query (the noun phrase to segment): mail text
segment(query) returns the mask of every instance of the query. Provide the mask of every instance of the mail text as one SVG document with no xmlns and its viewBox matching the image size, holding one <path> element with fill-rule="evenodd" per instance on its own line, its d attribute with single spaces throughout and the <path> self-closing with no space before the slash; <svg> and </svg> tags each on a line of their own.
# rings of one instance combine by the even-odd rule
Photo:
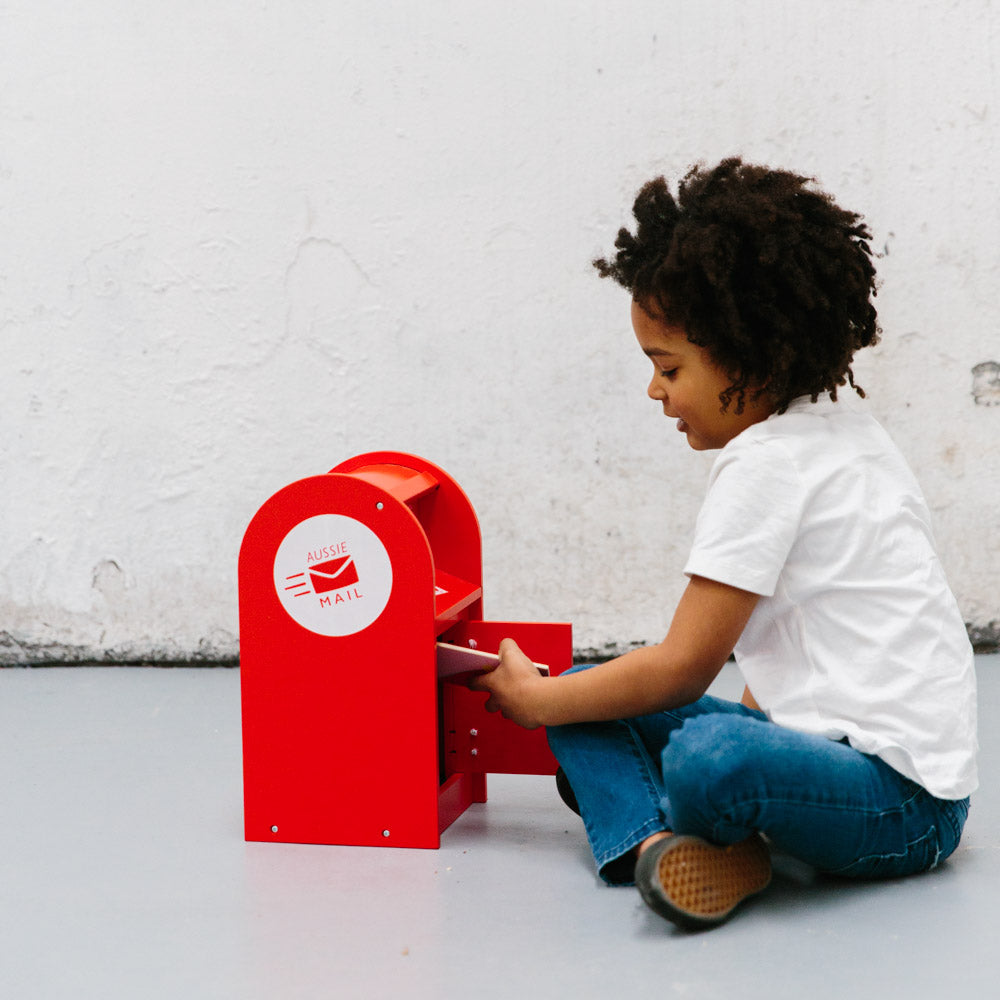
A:
<svg viewBox="0 0 1000 1000">
<path fill-rule="evenodd" d="M 324 596 L 320 597 L 320 607 L 335 606 L 349 601 L 364 598 L 357 587 L 353 588 L 345 588 L 337 592 L 332 597 L 328 596 Z"/>
</svg>

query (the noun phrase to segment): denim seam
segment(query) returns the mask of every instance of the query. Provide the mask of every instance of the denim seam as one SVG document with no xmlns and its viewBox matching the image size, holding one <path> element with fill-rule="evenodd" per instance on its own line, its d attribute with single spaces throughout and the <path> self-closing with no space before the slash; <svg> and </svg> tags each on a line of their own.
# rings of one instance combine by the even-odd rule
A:
<svg viewBox="0 0 1000 1000">
<path fill-rule="evenodd" d="M 848 805 L 843 803 L 815 801 L 805 802 L 801 797 L 789 798 L 770 796 L 763 798 L 756 796 L 743 799 L 738 802 L 731 802 L 725 817 L 730 813 L 743 807 L 752 805 L 759 807 L 762 803 L 771 804 L 779 803 L 783 805 L 807 805 L 811 808 L 827 810 L 832 812 L 844 810 L 856 815 L 862 815 L 883 817 L 903 812 L 920 793 L 920 788 L 899 804 L 886 809 L 879 809 Z M 727 823 L 732 826 L 732 820 L 726 818 Z"/>
<path fill-rule="evenodd" d="M 943 814 L 954 836 L 956 843 L 959 841 L 964 827 L 964 823 L 960 823 L 955 815 L 954 808 L 943 810 Z M 966 800 L 957 800 L 963 802 Z"/>
<path fill-rule="evenodd" d="M 905 858 L 931 839 L 935 837 L 937 841 L 935 845 L 935 855 L 928 868 L 933 868 L 938 864 L 941 853 L 937 826 L 935 823 L 924 834 L 912 841 L 907 842 L 905 851 L 869 854 L 860 856 L 847 864 L 835 869 L 829 869 L 829 874 L 836 875 L 846 871 L 858 865 L 878 861 L 885 861 Z"/>
<path fill-rule="evenodd" d="M 607 864 L 623 855 L 649 836 L 664 829 L 664 823 L 656 818 L 645 821 L 638 829 L 630 831 L 618 844 L 604 850 L 599 858 L 595 855 L 599 872 Z M 631 738 L 629 748 L 639 766 L 643 781 L 651 799 L 659 799 L 659 791 L 650 776 L 650 762 L 648 757 L 636 744 L 637 736 L 630 732 Z M 595 840 L 590 823 L 585 821 L 585 827 L 592 846 Z"/>
<path fill-rule="evenodd" d="M 835 875 L 860 864 L 874 861 L 905 858 L 932 837 L 936 838 L 934 858 L 930 865 L 931 869 L 938 864 L 942 854 L 938 826 L 935 822 L 913 841 L 907 841 L 904 852 L 877 853 L 862 855 L 837 868 L 827 870 L 829 874 Z M 785 804 L 802 804 L 802 799 L 778 799 L 770 796 L 765 800 L 757 797 L 743 799 L 738 803 L 732 803 L 730 810 L 723 814 L 713 826 L 713 838 L 718 842 L 724 842 L 724 838 L 720 836 L 721 827 L 737 825 L 731 817 L 732 812 L 739 811 L 741 807 L 752 806 L 760 807 L 763 802 L 770 804 L 781 802 Z M 898 805 L 887 809 L 860 808 L 850 807 L 850 811 L 856 814 L 880 818 L 903 813 L 906 807 L 920 795 L 922 790 L 918 788 Z M 809 807 L 833 812 L 849 808 L 841 804 L 818 802 L 811 802 Z M 945 815 L 954 826 L 950 811 L 946 811 Z"/>
</svg>

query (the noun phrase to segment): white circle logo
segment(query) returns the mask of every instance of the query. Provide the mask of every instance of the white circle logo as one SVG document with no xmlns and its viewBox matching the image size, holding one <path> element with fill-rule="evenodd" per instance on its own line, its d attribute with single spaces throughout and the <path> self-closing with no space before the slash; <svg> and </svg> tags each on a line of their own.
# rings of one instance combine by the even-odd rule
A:
<svg viewBox="0 0 1000 1000">
<path fill-rule="evenodd" d="M 274 563 L 274 583 L 281 605 L 299 625 L 315 633 L 328 636 L 347 636 L 362 631 L 379 617 L 387 605 L 392 589 L 392 567 L 387 551 L 378 536 L 364 523 L 343 515 L 328 514 L 315 516 L 301 522 L 289 531 L 278 548 Z"/>
</svg>

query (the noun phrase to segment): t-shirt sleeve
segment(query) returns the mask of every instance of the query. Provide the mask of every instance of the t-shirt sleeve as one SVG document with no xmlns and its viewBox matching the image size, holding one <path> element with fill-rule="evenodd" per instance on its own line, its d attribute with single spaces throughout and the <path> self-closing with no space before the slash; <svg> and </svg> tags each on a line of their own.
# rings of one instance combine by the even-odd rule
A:
<svg viewBox="0 0 1000 1000">
<path fill-rule="evenodd" d="M 692 548 L 684 570 L 687 575 L 697 575 L 764 596 L 773 596 L 781 572 L 798 532 L 805 500 L 803 485 L 788 453 L 777 442 L 742 442 L 736 439 L 722 451 L 712 469 L 707 494 L 697 520 Z"/>
</svg>

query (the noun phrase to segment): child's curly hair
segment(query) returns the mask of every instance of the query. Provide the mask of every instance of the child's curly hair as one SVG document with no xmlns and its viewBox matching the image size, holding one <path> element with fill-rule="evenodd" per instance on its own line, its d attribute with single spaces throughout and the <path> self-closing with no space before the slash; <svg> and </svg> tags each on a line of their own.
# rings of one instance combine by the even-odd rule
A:
<svg viewBox="0 0 1000 1000">
<path fill-rule="evenodd" d="M 825 391 L 836 401 L 838 387 L 848 382 L 863 397 L 865 392 L 855 384 L 851 364 L 855 350 L 878 342 L 879 329 L 872 299 L 876 292 L 869 231 L 859 215 L 840 209 L 828 194 L 809 188 L 810 179 L 784 171 L 746 164 L 734 156 L 711 169 L 694 166 L 681 181 L 676 201 L 662 176 L 646 183 L 637 195 L 632 211 L 638 224 L 636 235 L 620 228 L 613 260 L 599 259 L 592 262 L 602 276 L 615 278 L 645 310 L 683 328 L 692 343 L 704 348 L 734 381 L 719 397 L 724 412 L 735 397 L 737 414 L 742 412 L 746 393 L 767 393 L 781 413 L 797 396 L 808 395 L 815 401 Z"/>
</svg>

